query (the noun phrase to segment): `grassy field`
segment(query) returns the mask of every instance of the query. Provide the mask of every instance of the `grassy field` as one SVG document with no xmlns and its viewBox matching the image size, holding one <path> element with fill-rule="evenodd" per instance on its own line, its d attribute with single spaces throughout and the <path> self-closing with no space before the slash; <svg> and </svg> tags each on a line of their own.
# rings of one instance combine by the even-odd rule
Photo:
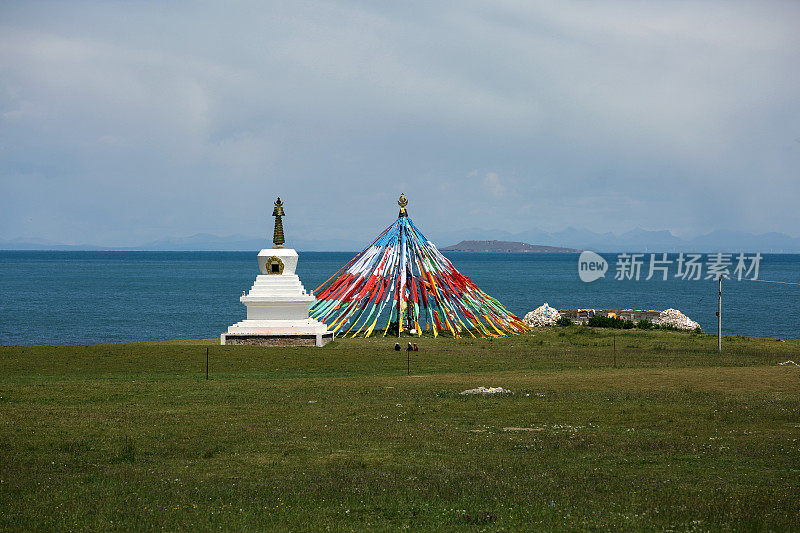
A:
<svg viewBox="0 0 800 533">
<path fill-rule="evenodd" d="M 635 530 L 800 530 L 800 367 L 776 365 L 790 358 L 800 362 L 800 342 L 730 337 L 724 340 L 725 354 L 716 354 L 716 337 L 669 332 L 616 331 L 617 367 L 612 367 L 612 331 L 573 326 L 502 339 L 422 339 L 407 377 L 405 352 L 393 352 L 394 339 L 350 339 L 319 348 L 221 347 L 210 341 L 51 347 L 0 347 L 0 528 L 7 530 L 355 530 L 372 529 L 559 530 L 612 529 Z M 512 395 L 464 396 L 459 392 L 482 385 L 510 388 Z M 205 380 L 205 346 L 210 346 L 211 380 Z"/>
</svg>

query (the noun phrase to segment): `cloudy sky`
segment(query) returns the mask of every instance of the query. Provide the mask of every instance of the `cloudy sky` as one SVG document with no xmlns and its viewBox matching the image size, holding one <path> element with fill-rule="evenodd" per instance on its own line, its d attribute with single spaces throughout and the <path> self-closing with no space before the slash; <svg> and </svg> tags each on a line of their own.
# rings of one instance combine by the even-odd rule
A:
<svg viewBox="0 0 800 533">
<path fill-rule="evenodd" d="M 450 2 L 138 2 L 0 2 L 0 238 L 41 238 L 68 243 L 91 243 L 121 246 L 200 233 L 257 235 L 271 232 L 271 203 L 278 194 L 286 202 L 286 227 L 299 237 L 369 239 L 395 218 L 399 193 L 409 196 L 409 211 L 425 232 L 484 226 L 515 232 L 537 228 L 551 232 L 568 226 L 618 232 L 634 228 L 669 229 L 683 237 L 718 229 L 800 233 L 800 2 L 735 1 L 647 2 L 474 2 Z"/>
</svg>

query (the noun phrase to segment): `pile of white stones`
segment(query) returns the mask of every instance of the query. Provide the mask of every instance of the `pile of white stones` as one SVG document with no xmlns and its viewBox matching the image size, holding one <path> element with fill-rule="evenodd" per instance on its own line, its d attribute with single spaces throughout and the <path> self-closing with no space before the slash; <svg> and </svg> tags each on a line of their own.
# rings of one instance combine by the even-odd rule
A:
<svg viewBox="0 0 800 533">
<path fill-rule="evenodd" d="M 512 392 L 510 390 L 499 387 L 487 387 L 480 386 L 480 387 L 473 389 L 466 390 L 460 393 L 461 395 L 476 394 L 495 394 L 502 393 L 509 394 Z"/>
<path fill-rule="evenodd" d="M 658 318 L 653 320 L 654 324 L 672 326 L 684 330 L 693 330 L 700 327 L 698 323 L 692 320 L 677 309 L 668 309 L 661 312 Z"/>
<path fill-rule="evenodd" d="M 532 327 L 551 326 L 555 325 L 561 316 L 557 309 L 550 307 L 546 302 L 543 305 L 526 314 L 523 320 L 527 325 Z"/>
</svg>

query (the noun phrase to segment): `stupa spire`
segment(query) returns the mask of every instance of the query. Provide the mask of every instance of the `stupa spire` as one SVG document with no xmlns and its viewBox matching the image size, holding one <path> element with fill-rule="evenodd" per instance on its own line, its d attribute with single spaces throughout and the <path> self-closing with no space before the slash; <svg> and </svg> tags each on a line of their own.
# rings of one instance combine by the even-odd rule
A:
<svg viewBox="0 0 800 533">
<path fill-rule="evenodd" d="M 274 208 L 272 216 L 276 217 L 275 222 L 273 238 L 273 248 L 284 248 L 285 241 L 282 223 L 282 216 L 285 215 L 280 197 L 279 196 L 274 204 Z"/>
<path fill-rule="evenodd" d="M 397 202 L 400 207 L 401 208 L 398 216 L 401 217 L 407 217 L 408 215 L 406 208 L 408 201 L 403 193 L 401 193 L 400 197 Z"/>
</svg>

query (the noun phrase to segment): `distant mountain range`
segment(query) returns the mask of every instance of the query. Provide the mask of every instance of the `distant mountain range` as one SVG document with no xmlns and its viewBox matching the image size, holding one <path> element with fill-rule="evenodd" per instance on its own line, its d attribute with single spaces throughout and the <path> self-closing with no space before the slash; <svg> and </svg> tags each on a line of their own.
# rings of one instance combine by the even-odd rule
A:
<svg viewBox="0 0 800 533">
<path fill-rule="evenodd" d="M 517 233 L 479 228 L 429 233 L 429 238 L 443 249 L 451 248 L 447 244 L 465 241 L 506 241 L 542 247 L 552 247 L 605 252 L 678 252 L 682 251 L 711 252 L 729 252 L 800 253 L 800 238 L 774 232 L 761 234 L 724 230 L 718 230 L 692 238 L 686 239 L 675 236 L 668 230 L 652 231 L 639 228 L 619 234 L 594 232 L 590 230 L 569 227 L 557 232 L 547 232 L 532 230 Z M 252 237 L 241 235 L 220 236 L 202 233 L 187 237 L 167 238 L 136 246 L 124 247 L 96 245 L 92 244 L 70 245 L 39 239 L 22 239 L 0 240 L 0 250 L 92 250 L 169 251 L 253 251 L 272 246 L 267 237 Z M 369 242 L 344 239 L 291 239 L 286 245 L 302 251 L 361 251 Z"/>
<path fill-rule="evenodd" d="M 692 238 L 683 238 L 675 236 L 668 230 L 651 231 L 639 228 L 619 234 L 609 232 L 601 233 L 570 227 L 560 231 L 552 232 L 532 230 L 515 233 L 499 230 L 489 230 L 481 228 L 473 228 L 451 232 L 430 232 L 429 236 L 434 242 L 443 244 L 459 242 L 463 240 L 496 240 L 524 242 L 544 246 L 551 246 L 608 252 L 717 252 L 800 253 L 800 238 L 774 232 L 759 234 L 727 230 L 718 230 Z"/>
<path fill-rule="evenodd" d="M 461 252 L 481 252 L 504 253 L 576 253 L 582 251 L 577 249 L 548 246 L 531 245 L 527 243 L 510 241 L 486 240 L 479 241 L 473 240 L 466 240 L 454 245 L 439 249 L 442 251 Z"/>
<path fill-rule="evenodd" d="M 38 239 L 22 239 L 0 240 L 0 250 L 60 250 L 67 251 L 72 250 L 103 251 L 107 250 L 122 251 L 247 251 L 258 250 L 272 246 L 271 240 L 264 237 L 250 237 L 242 235 L 219 236 L 211 234 L 202 233 L 186 237 L 160 239 L 137 246 L 108 246 L 89 244 L 71 245 Z M 352 251 L 362 249 L 367 245 L 348 240 L 336 240 L 293 239 L 286 245 L 302 251 Z"/>
</svg>

